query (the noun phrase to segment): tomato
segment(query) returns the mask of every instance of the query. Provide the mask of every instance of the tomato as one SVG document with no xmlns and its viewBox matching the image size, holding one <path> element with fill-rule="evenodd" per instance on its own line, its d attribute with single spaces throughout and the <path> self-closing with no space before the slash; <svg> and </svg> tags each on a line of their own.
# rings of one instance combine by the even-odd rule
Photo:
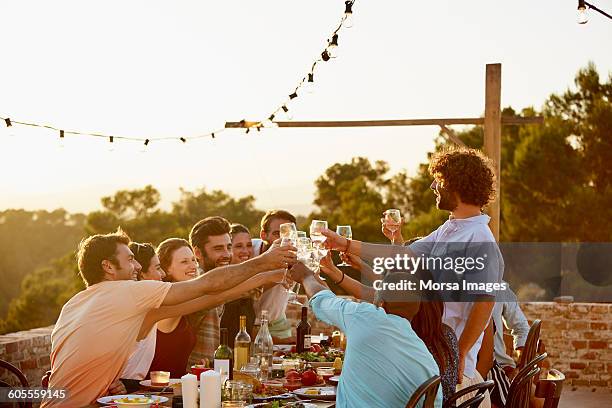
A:
<svg viewBox="0 0 612 408">
<path fill-rule="evenodd" d="M 297 348 L 294 344 L 291 348 L 291 351 L 289 352 L 293 353 L 297 353 Z"/>
<path fill-rule="evenodd" d="M 301 380 L 304 386 L 311 386 L 317 383 L 317 375 L 315 371 L 311 370 L 307 370 L 302 373 Z"/>
<path fill-rule="evenodd" d="M 319 353 L 322 349 L 322 347 L 318 344 L 313 344 L 312 346 L 311 344 L 310 350 L 313 352 Z"/>
<path fill-rule="evenodd" d="M 299 380 L 301 379 L 301 375 L 295 370 L 292 369 L 287 371 L 285 376 L 287 380 Z"/>
</svg>

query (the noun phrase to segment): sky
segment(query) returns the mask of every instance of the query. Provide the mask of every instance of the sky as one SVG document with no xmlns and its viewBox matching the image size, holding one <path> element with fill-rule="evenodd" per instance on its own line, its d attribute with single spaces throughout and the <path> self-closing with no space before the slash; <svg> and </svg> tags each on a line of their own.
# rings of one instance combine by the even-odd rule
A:
<svg viewBox="0 0 612 408">
<path fill-rule="evenodd" d="M 330 165 L 359 156 L 390 162 L 391 174 L 405 168 L 411 175 L 433 147 L 437 127 L 306 129 L 269 129 L 258 133 L 233 130 L 184 144 L 176 141 L 156 142 L 154 138 L 202 135 L 224 126 L 225 121 L 261 120 L 280 106 L 317 59 L 344 12 L 342 0 L 188 1 L 67 1 L 0 0 L 2 52 L 0 59 L 0 116 L 67 129 L 153 139 L 145 152 L 141 142 L 116 141 L 111 152 L 109 140 L 67 135 L 61 148 L 58 133 L 45 129 L 4 128 L 0 123 L 1 182 L 0 208 L 53 209 L 61 207 L 77 213 L 100 209 L 100 197 L 151 184 L 161 191 L 163 209 L 179 197 L 179 189 L 221 189 L 236 197 L 253 194 L 260 209 L 283 208 L 305 215 L 312 209 L 314 182 Z M 530 106 L 540 108 L 548 96 L 571 88 L 576 72 L 592 60 L 604 80 L 612 70 L 612 21 L 592 13 L 588 25 L 576 24 L 576 1 L 562 0 L 470 1 L 442 0 L 435 2 L 357 0 L 354 6 L 354 27 L 339 32 L 339 58 L 319 65 L 315 73 L 315 91 L 289 105 L 294 120 L 347 120 L 474 117 L 483 115 L 485 64 L 502 63 L 502 105 L 520 109 Z M 592 0 L 599 7 L 612 13 L 612 0 Z"/>
</svg>

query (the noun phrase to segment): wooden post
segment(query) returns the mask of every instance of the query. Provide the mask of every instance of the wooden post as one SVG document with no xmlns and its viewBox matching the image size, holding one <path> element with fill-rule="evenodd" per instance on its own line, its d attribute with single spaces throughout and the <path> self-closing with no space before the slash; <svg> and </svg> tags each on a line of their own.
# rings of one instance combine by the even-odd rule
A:
<svg viewBox="0 0 612 408">
<path fill-rule="evenodd" d="M 491 218 L 490 227 L 496 239 L 499 240 L 500 220 L 500 200 L 501 178 L 500 168 L 501 156 L 501 63 L 495 64 L 486 64 L 486 71 L 485 107 L 484 130 L 484 149 L 485 153 L 494 163 L 497 182 L 496 191 L 496 200 L 489 205 L 488 212 Z"/>
</svg>

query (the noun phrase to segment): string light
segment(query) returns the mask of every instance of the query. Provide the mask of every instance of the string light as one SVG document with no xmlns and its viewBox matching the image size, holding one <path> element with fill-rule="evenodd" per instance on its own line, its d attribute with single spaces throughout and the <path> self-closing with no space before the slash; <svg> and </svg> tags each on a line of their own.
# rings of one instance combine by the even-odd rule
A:
<svg viewBox="0 0 612 408">
<path fill-rule="evenodd" d="M 578 17 L 577 22 L 580 24 L 586 24 L 589 19 L 588 13 L 589 14 L 588 10 L 591 9 L 612 20 L 612 15 L 609 14 L 595 6 L 589 3 L 584 0 L 578 0 L 578 5 L 577 9 L 578 13 Z"/>
<path fill-rule="evenodd" d="M 114 140 L 114 136 L 109 136 L 109 140 L 110 144 L 108 151 L 111 152 L 113 152 L 115 149 Z"/>
<path fill-rule="evenodd" d="M 338 34 L 334 34 L 331 40 L 327 49 L 327 51 L 328 55 L 332 58 L 337 58 L 338 54 Z"/>
<path fill-rule="evenodd" d="M 578 3 L 578 9 L 577 7 L 578 13 L 578 24 L 586 24 L 588 21 L 588 13 L 586 5 L 584 0 L 579 0 Z"/>
<path fill-rule="evenodd" d="M 64 139 L 65 135 L 64 134 L 64 130 L 60 130 L 59 135 L 59 146 L 60 148 L 64 148 Z"/>
<path fill-rule="evenodd" d="M 320 61 L 327 62 L 332 58 L 336 58 L 338 54 L 338 33 L 342 27 L 350 28 L 353 24 L 353 7 L 355 0 L 347 0 L 345 3 L 345 12 L 338 26 L 332 33 L 328 40 L 325 48 L 318 59 L 314 61 L 309 72 L 304 76 L 295 89 L 289 96 L 289 101 L 293 100 L 304 93 L 312 93 L 314 86 L 314 71 L 317 65 Z M 261 122 L 257 122 L 257 128 L 262 127 L 269 128 L 278 126 L 274 121 L 276 114 L 282 111 L 287 116 L 288 120 L 292 120 L 293 116 L 285 102 L 270 115 L 267 120 Z M 245 123 L 240 124 L 244 127 Z"/>
<path fill-rule="evenodd" d="M 48 125 L 39 124 L 28 122 L 13 120 L 7 117 L 0 117 L 0 120 L 3 120 L 7 128 L 15 129 L 15 125 L 32 127 L 49 129 L 60 133 L 60 143 L 65 142 L 65 135 L 70 134 L 80 136 L 94 137 L 108 139 L 109 143 L 113 143 L 109 150 L 114 150 L 115 140 L 121 140 L 134 141 L 140 143 L 151 142 L 152 140 L 159 141 L 179 140 L 184 143 L 188 140 L 200 139 L 209 137 L 214 138 L 214 135 L 225 131 L 225 128 L 221 128 L 209 133 L 188 137 L 163 137 L 152 139 L 147 139 L 132 137 L 110 135 L 106 135 L 101 133 L 84 132 L 78 131 L 67 130 Z M 12 131 L 9 135 L 13 135 Z"/>
<path fill-rule="evenodd" d="M 354 23 L 353 18 L 352 8 L 354 1 L 354 0 L 350 1 L 350 0 L 349 1 L 345 1 L 345 12 L 344 23 L 344 27 L 348 28 L 352 28 Z"/>
</svg>

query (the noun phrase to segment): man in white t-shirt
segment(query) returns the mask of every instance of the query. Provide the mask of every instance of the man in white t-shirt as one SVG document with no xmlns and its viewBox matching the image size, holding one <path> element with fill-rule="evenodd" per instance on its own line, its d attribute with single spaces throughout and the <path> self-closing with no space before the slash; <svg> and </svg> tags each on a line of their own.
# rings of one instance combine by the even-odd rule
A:
<svg viewBox="0 0 612 408">
<path fill-rule="evenodd" d="M 479 150 L 462 148 L 436 153 L 431 160 L 428 170 L 434 179 L 431 186 L 436 196 L 436 208 L 450 212 L 449 219 L 432 233 L 407 247 L 400 246 L 371 244 L 348 240 L 329 230 L 325 231 L 327 247 L 359 256 L 364 259 L 385 258 L 405 254 L 414 258 L 423 257 L 440 258 L 453 252 L 468 255 L 475 260 L 484 259 L 483 268 L 476 273 L 464 273 L 455 268 L 445 271 L 431 271 L 436 281 L 463 286 L 464 282 L 470 283 L 499 284 L 502 280 L 504 266 L 501 253 L 488 226 L 490 218 L 482 213 L 482 209 L 493 200 L 495 193 L 495 174 L 490 161 Z M 444 291 L 443 295 L 458 297 L 456 302 L 446 302 L 443 322 L 455 330 L 458 339 L 459 353 L 459 379 L 458 390 L 484 380 L 476 370 L 476 357 L 482 341 L 484 330 L 488 324 L 495 301 L 495 292 L 477 289 L 468 291 Z M 488 395 L 481 407 L 490 407 Z M 455 263 L 458 257 L 449 256 Z"/>
<path fill-rule="evenodd" d="M 107 394 L 110 387 L 117 382 L 135 345 L 138 334 L 147 313 L 163 305 L 174 305 L 189 301 L 209 293 L 216 293 L 233 287 L 260 272 L 278 268 L 296 262 L 295 255 L 289 251 L 290 247 L 275 248 L 264 255 L 237 265 L 226 266 L 189 281 L 174 283 L 155 281 L 135 281 L 140 266 L 128 246 L 130 239 L 121 229 L 111 234 L 90 236 L 80 243 L 78 253 L 79 272 L 87 288 L 73 296 L 63 307 L 51 337 L 51 374 L 49 380 L 49 389 L 66 389 L 69 396 L 65 399 L 48 399 L 43 401 L 42 407 L 80 407 L 95 403 L 96 399 Z"/>
</svg>

